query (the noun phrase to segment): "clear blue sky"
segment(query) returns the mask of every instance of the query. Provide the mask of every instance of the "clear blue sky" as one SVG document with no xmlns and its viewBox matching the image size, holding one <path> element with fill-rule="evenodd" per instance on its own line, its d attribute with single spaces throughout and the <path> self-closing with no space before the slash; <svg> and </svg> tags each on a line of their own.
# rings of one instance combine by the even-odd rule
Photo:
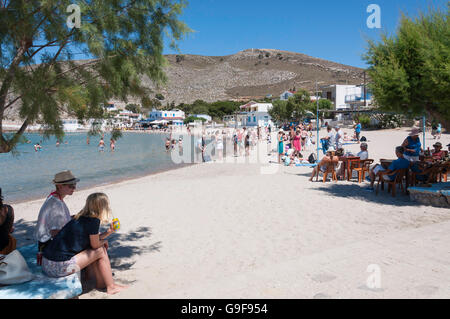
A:
<svg viewBox="0 0 450 319">
<path fill-rule="evenodd" d="M 430 6 L 445 9 L 447 0 L 324 0 L 320 1 L 302 0 L 281 1 L 269 0 L 191 0 L 180 18 L 194 31 L 178 44 L 182 54 L 193 54 L 213 56 L 220 56 L 233 54 L 245 49 L 255 48 L 276 49 L 296 52 L 357 67 L 366 67 L 361 55 L 365 52 L 367 38 L 378 40 L 381 32 L 395 33 L 402 12 L 410 16 L 417 16 L 420 10 L 427 12 Z M 378 4 L 381 10 L 381 29 L 368 29 L 366 22 L 371 13 L 366 11 L 369 4 Z M 165 54 L 177 53 L 166 47 Z"/>
</svg>

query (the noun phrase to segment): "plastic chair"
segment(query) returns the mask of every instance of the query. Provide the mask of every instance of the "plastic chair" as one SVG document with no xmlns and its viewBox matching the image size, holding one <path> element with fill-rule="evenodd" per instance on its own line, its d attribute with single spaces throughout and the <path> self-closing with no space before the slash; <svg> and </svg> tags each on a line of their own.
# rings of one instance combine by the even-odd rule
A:
<svg viewBox="0 0 450 319">
<path fill-rule="evenodd" d="M 328 162 L 326 171 L 323 174 L 323 182 L 325 183 L 327 180 L 328 174 L 331 174 L 331 178 L 332 180 L 337 182 L 337 176 L 335 168 L 336 168 L 337 163 L 335 162 Z M 320 169 L 320 164 L 317 169 L 316 177 L 316 181 L 318 181 Z"/>
<path fill-rule="evenodd" d="M 361 160 L 360 163 L 359 167 L 353 169 L 358 172 L 358 183 L 362 183 L 364 181 L 366 172 L 367 173 L 369 173 L 370 169 L 370 166 L 373 164 L 374 160 L 373 159 L 369 159 L 365 160 Z"/>
<path fill-rule="evenodd" d="M 353 170 L 357 169 L 355 168 L 360 168 L 360 166 L 361 162 L 359 157 L 347 157 L 346 159 L 345 166 L 346 164 L 347 181 L 351 181 L 350 180 L 352 177 Z"/>
</svg>

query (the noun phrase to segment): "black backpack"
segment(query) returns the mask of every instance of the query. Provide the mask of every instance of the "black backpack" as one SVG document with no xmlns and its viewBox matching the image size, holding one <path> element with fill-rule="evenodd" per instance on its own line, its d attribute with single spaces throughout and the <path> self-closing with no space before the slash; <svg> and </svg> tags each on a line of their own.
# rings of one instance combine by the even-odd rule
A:
<svg viewBox="0 0 450 319">
<path fill-rule="evenodd" d="M 311 153 L 308 158 L 308 162 L 311 164 L 312 164 L 316 163 L 317 159 L 317 157 L 315 153 Z"/>
<path fill-rule="evenodd" d="M 365 136 L 362 136 L 360 140 L 362 142 L 366 142 L 367 140 Z"/>
</svg>

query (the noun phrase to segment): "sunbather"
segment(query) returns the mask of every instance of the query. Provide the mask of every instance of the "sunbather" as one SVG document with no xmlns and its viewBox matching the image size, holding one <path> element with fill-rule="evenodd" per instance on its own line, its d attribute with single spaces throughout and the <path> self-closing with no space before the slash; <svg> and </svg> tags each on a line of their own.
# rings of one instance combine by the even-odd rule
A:
<svg viewBox="0 0 450 319">
<path fill-rule="evenodd" d="M 14 230 L 13 222 L 14 224 L 14 212 L 13 207 L 9 205 L 3 204 L 2 191 L 0 187 L 0 254 L 5 255 L 10 253 L 16 249 L 16 239 L 11 235 Z"/>
<path fill-rule="evenodd" d="M 68 223 L 64 227 L 44 249 L 42 263 L 43 271 L 48 275 L 52 277 L 64 277 L 90 266 L 95 277 L 97 290 L 106 288 L 107 294 L 114 294 L 127 287 L 113 283 L 110 261 L 107 253 L 108 243 L 106 240 L 114 231 L 113 222 L 105 233 L 99 234 L 100 223 L 109 221 L 111 214 L 108 197 L 102 193 L 93 193 L 87 198 L 85 207 Z"/>
</svg>

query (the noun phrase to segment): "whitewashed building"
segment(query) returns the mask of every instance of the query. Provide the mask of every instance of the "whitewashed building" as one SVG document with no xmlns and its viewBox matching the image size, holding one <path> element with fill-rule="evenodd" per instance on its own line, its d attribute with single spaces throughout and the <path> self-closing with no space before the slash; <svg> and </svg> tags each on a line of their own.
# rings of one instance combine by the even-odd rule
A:
<svg viewBox="0 0 450 319">
<path fill-rule="evenodd" d="M 164 120 L 169 122 L 169 124 L 176 125 L 183 125 L 185 118 L 185 113 L 182 111 L 177 109 L 168 111 L 166 110 L 158 110 L 154 109 L 149 113 L 149 118 L 147 119 L 151 122 L 156 121 L 160 121 Z"/>
<path fill-rule="evenodd" d="M 259 103 L 252 101 L 244 105 L 240 106 L 241 111 L 239 115 L 242 120 L 242 126 L 256 127 L 259 126 L 261 127 L 274 126 L 274 124 L 268 112 L 273 106 L 272 103 Z"/>
<path fill-rule="evenodd" d="M 332 102 L 335 110 L 350 110 L 354 108 L 358 105 L 361 106 L 367 106 L 371 105 L 371 100 L 372 94 L 366 89 L 366 105 L 364 105 L 364 86 L 360 85 L 339 85 L 335 84 L 337 85 L 321 86 L 322 94 L 322 98 L 326 98 Z"/>
</svg>

